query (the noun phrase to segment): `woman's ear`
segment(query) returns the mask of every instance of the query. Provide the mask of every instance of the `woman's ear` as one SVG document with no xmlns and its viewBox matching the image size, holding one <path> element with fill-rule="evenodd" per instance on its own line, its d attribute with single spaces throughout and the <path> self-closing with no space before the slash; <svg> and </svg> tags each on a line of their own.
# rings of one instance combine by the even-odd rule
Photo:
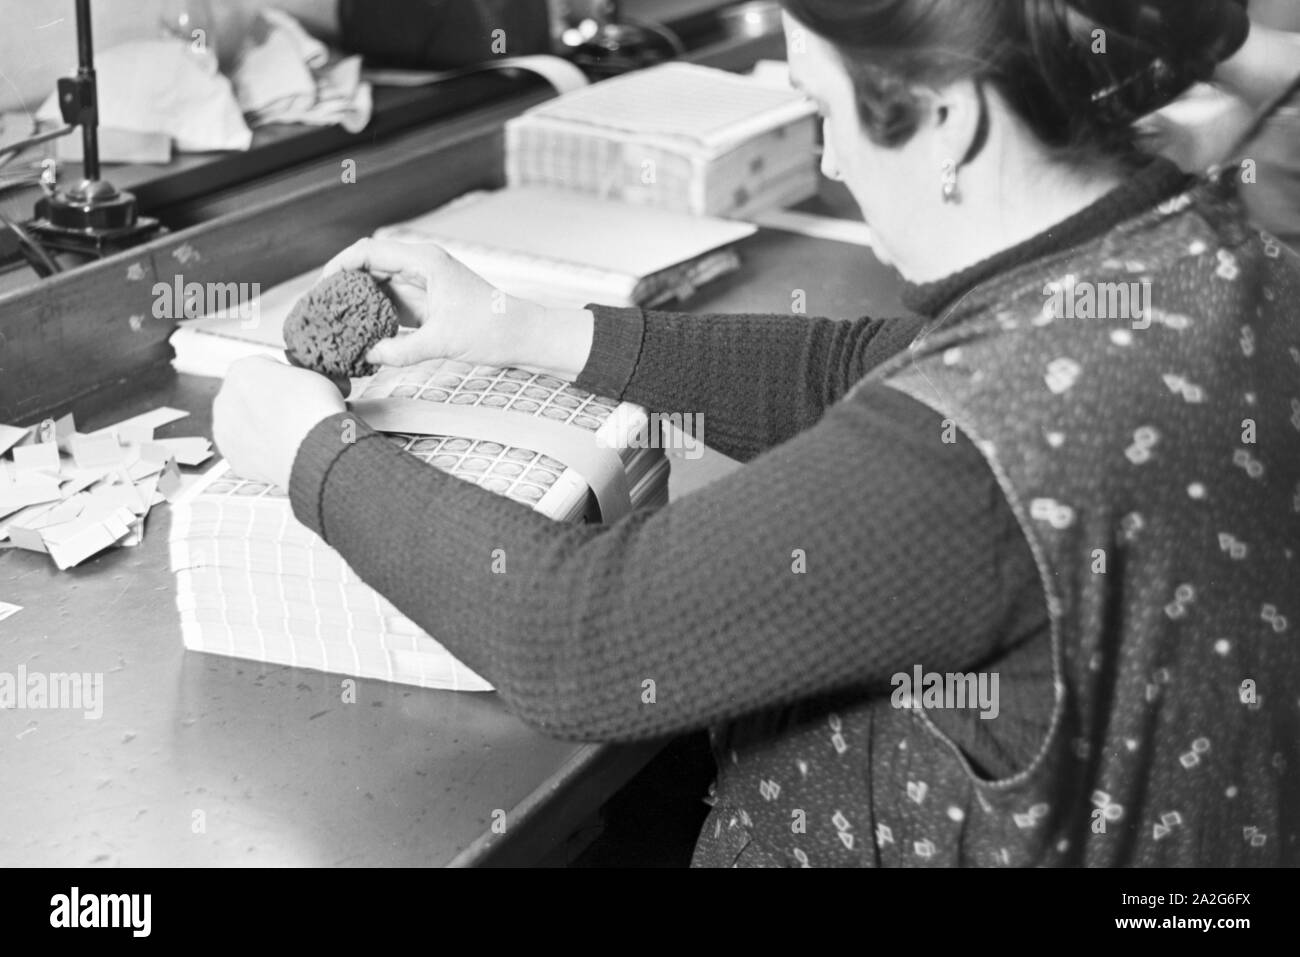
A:
<svg viewBox="0 0 1300 957">
<path fill-rule="evenodd" d="M 963 80 L 932 91 L 928 99 L 928 121 L 933 139 L 936 162 L 940 164 L 951 162 L 959 167 L 975 157 L 984 132 L 986 105 L 982 91 L 975 81 Z"/>
</svg>

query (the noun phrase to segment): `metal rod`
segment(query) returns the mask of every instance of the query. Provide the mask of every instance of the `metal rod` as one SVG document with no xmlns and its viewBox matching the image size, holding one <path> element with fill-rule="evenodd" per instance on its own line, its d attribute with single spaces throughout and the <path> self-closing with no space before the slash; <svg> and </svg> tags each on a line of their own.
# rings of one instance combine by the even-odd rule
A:
<svg viewBox="0 0 1300 957">
<path fill-rule="evenodd" d="M 90 4 L 90 0 L 76 0 L 76 25 L 78 52 L 78 77 L 88 82 L 92 97 L 92 122 L 82 123 L 83 149 L 83 167 L 85 179 L 96 182 L 100 177 L 100 167 L 97 136 L 97 86 L 95 80 Z"/>
<path fill-rule="evenodd" d="M 6 145 L 3 151 L 0 151 L 0 165 L 6 161 L 29 147 L 70 134 L 76 130 L 76 126 L 63 126 L 58 128 L 35 134 L 26 139 Z"/>
</svg>

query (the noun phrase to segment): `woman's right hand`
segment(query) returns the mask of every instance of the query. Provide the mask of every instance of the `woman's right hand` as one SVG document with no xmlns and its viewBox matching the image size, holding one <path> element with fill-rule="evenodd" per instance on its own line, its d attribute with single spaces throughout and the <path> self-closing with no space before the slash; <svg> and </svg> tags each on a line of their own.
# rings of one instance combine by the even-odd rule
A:
<svg viewBox="0 0 1300 957">
<path fill-rule="evenodd" d="M 435 244 L 362 239 L 333 257 L 323 269 L 322 278 L 342 270 L 364 270 L 385 284 L 403 325 L 417 327 L 415 331 L 379 341 L 366 355 L 372 364 L 403 366 L 441 357 L 482 365 L 502 366 L 519 363 L 518 340 L 522 329 L 540 320 L 543 308 L 500 291 Z"/>
</svg>

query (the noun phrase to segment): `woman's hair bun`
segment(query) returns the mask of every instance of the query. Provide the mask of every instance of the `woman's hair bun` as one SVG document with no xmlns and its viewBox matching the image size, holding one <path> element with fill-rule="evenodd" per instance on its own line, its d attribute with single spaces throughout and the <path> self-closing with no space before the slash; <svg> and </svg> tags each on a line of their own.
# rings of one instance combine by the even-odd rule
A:
<svg viewBox="0 0 1300 957">
<path fill-rule="evenodd" d="M 1097 121 L 1127 124 L 1166 105 L 1195 83 L 1209 80 L 1219 64 L 1239 50 L 1250 30 L 1245 0 L 1065 0 L 1070 9 L 1063 18 L 1074 37 L 1074 50 L 1087 50 L 1086 66 L 1090 81 L 1089 99 Z M 1056 6 L 1061 0 L 1025 0 L 1027 7 Z"/>
</svg>

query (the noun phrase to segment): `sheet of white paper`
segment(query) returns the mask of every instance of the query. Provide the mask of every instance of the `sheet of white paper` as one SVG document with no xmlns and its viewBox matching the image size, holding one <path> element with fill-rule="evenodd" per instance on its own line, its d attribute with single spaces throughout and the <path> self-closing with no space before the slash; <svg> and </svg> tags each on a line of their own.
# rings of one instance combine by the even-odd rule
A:
<svg viewBox="0 0 1300 957">
<path fill-rule="evenodd" d="M 60 459 L 58 449 L 54 442 L 43 442 L 38 444 L 22 446 L 13 449 L 13 459 L 16 473 L 21 477 L 25 473 L 39 473 L 58 477 L 60 469 Z"/>
<path fill-rule="evenodd" d="M 627 204 L 541 187 L 523 187 L 495 191 L 377 231 L 375 237 L 408 238 L 424 235 L 449 245 L 488 252 L 507 263 L 511 261 L 545 263 L 555 275 L 566 269 L 600 271 L 631 278 L 647 277 L 754 234 L 754 225 Z"/>
<path fill-rule="evenodd" d="M 106 468 L 117 468 L 125 462 L 127 451 L 119 443 L 114 432 L 98 432 L 92 435 L 77 435 L 72 437 L 71 444 L 73 455 L 77 466 L 83 469 Z"/>
</svg>

